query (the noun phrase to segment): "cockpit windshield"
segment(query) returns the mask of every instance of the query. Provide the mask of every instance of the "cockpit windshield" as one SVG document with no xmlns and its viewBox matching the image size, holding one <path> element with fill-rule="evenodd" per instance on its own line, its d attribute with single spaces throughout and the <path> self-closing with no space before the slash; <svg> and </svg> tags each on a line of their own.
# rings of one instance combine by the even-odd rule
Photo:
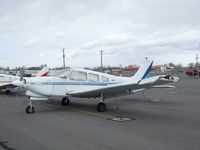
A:
<svg viewBox="0 0 200 150">
<path fill-rule="evenodd" d="M 57 76 L 63 78 L 67 78 L 69 74 L 70 70 L 70 68 L 65 68 L 67 69 L 64 69 L 58 73 L 53 76 Z"/>
</svg>

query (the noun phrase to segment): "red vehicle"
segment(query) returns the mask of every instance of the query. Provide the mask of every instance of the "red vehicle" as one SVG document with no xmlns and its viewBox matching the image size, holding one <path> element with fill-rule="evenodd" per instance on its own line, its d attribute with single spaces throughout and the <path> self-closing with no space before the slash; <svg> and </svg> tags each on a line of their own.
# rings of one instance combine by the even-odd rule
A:
<svg viewBox="0 0 200 150">
<path fill-rule="evenodd" d="M 186 74 L 191 77 L 192 76 L 200 76 L 200 70 L 194 69 L 190 69 L 186 71 Z"/>
</svg>

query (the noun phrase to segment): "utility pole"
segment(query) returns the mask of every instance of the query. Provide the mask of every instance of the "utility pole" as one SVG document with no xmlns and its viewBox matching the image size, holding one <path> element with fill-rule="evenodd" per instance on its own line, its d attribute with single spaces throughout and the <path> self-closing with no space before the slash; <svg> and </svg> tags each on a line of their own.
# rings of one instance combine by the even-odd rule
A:
<svg viewBox="0 0 200 150">
<path fill-rule="evenodd" d="M 200 41 L 199 43 L 199 55 L 200 53 Z M 199 66 L 197 62 L 197 67 L 199 70 Z"/>
<path fill-rule="evenodd" d="M 197 52 L 195 57 L 196 61 L 196 69 L 199 69 L 199 63 L 198 59 L 199 61 L 200 48 L 200 41 L 199 44 L 198 52 Z"/>
<path fill-rule="evenodd" d="M 196 60 L 196 67 L 198 70 L 198 60 L 199 58 L 197 53 L 195 58 Z"/>
<path fill-rule="evenodd" d="M 65 68 L 65 49 L 64 48 L 62 49 L 63 55 L 63 68 Z"/>
<path fill-rule="evenodd" d="M 103 72 L 103 52 L 105 51 L 101 50 L 100 49 L 101 57 L 101 72 Z"/>
</svg>

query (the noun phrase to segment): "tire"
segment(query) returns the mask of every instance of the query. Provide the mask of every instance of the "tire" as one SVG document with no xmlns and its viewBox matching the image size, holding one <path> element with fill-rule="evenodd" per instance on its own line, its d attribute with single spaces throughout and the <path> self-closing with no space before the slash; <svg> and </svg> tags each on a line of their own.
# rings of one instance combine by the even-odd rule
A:
<svg viewBox="0 0 200 150">
<path fill-rule="evenodd" d="M 69 99 L 70 98 L 64 97 L 61 102 L 62 105 L 64 106 L 69 105 L 70 102 Z"/>
<path fill-rule="evenodd" d="M 10 90 L 6 90 L 5 93 L 6 95 L 10 95 L 11 93 L 11 91 Z"/>
<path fill-rule="evenodd" d="M 26 113 L 29 114 L 33 114 L 35 111 L 33 106 L 31 107 L 32 106 L 28 106 L 26 109 Z"/>
<path fill-rule="evenodd" d="M 97 111 L 100 112 L 105 112 L 107 110 L 106 105 L 105 103 L 101 102 L 97 105 Z"/>
</svg>

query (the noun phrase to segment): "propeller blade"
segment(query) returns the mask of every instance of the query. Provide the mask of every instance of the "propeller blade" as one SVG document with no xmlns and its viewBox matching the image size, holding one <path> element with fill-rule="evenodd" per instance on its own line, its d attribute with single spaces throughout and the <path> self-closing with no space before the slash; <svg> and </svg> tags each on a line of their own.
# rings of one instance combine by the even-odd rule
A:
<svg viewBox="0 0 200 150">
<path fill-rule="evenodd" d="M 24 69 L 22 67 L 20 70 L 20 81 L 23 81 L 24 73 Z"/>
</svg>

